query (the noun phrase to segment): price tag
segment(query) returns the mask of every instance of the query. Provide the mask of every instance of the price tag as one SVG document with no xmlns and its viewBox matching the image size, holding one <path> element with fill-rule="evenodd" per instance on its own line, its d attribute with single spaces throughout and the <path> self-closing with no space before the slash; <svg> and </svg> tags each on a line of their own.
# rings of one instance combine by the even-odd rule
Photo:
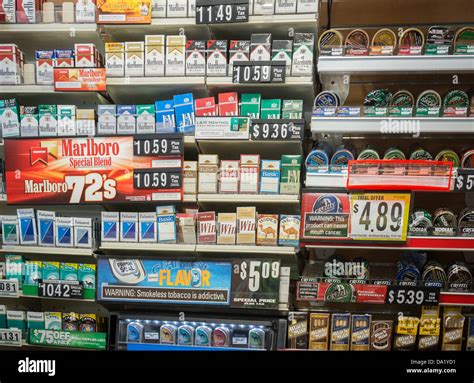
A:
<svg viewBox="0 0 474 383">
<path fill-rule="evenodd" d="M 437 305 L 439 302 L 440 288 L 434 287 L 408 286 L 401 286 L 396 285 L 392 286 L 388 286 L 387 294 L 386 303 L 390 304 L 411 305 Z"/>
<path fill-rule="evenodd" d="M 17 329 L 0 329 L 0 345 L 21 346 L 22 344 L 22 334 L 21 330 Z"/>
<path fill-rule="evenodd" d="M 233 83 L 285 83 L 285 79 L 286 65 L 284 61 L 235 61 L 233 64 Z"/>
<path fill-rule="evenodd" d="M 279 304 L 280 270 L 280 261 L 264 259 L 246 259 L 233 262 L 231 306 L 235 307 L 277 309 Z"/>
<path fill-rule="evenodd" d="M 469 192 L 473 192 L 474 190 L 474 169 L 463 169 L 459 168 L 457 171 L 457 175 L 454 181 L 454 190 L 456 191 Z"/>
<path fill-rule="evenodd" d="M 255 141 L 292 140 L 302 141 L 304 134 L 304 120 L 263 120 L 257 119 L 251 121 L 251 139 Z"/>
<path fill-rule="evenodd" d="M 0 296 L 3 297 L 11 297 L 15 298 L 19 297 L 19 292 L 18 281 L 16 280 L 0 280 Z"/>
<path fill-rule="evenodd" d="M 352 193 L 350 197 L 351 212 L 349 237 L 356 240 L 402 241 L 406 241 L 410 204 L 411 194 L 405 193 Z"/>
<path fill-rule="evenodd" d="M 227 23 L 248 22 L 249 18 L 249 0 L 220 0 L 217 2 L 209 0 L 196 0 L 196 24 L 218 24 Z"/>
<path fill-rule="evenodd" d="M 159 168 L 155 169 L 146 169 L 134 170 L 134 189 L 182 189 L 182 169 L 178 168 L 172 168 L 164 169 Z"/>
<path fill-rule="evenodd" d="M 134 147 L 134 156 L 172 156 L 183 155 L 183 135 L 177 134 L 179 135 L 170 135 L 143 137 L 135 137 L 133 141 Z"/>
<path fill-rule="evenodd" d="M 84 291 L 82 282 L 76 281 L 50 280 L 40 280 L 38 284 L 38 296 L 42 297 L 55 298 L 63 298 L 84 299 Z"/>
</svg>

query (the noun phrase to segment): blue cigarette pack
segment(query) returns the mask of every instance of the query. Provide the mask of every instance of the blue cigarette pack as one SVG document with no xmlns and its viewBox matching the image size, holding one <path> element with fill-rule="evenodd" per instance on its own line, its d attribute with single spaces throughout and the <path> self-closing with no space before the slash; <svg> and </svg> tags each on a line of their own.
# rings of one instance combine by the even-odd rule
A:
<svg viewBox="0 0 474 383">
<path fill-rule="evenodd" d="M 138 213 L 124 212 L 120 212 L 120 241 L 127 242 L 138 242 Z"/>
<path fill-rule="evenodd" d="M 193 94 L 189 93 L 188 94 L 176 95 L 173 97 L 176 119 L 177 133 L 194 133 L 195 127 L 194 98 L 193 100 Z"/>
<path fill-rule="evenodd" d="M 37 211 L 38 227 L 39 234 L 38 237 L 38 244 L 41 246 L 55 246 L 55 212 L 51 211 Z"/>
<path fill-rule="evenodd" d="M 36 245 L 37 243 L 36 222 L 34 209 L 18 209 L 17 214 L 19 223 L 20 241 L 20 245 Z"/>
<path fill-rule="evenodd" d="M 173 100 L 166 100 L 162 101 L 155 101 L 155 113 L 156 129 L 156 133 L 174 133 L 176 130 L 176 126 L 174 106 Z"/>
<path fill-rule="evenodd" d="M 55 242 L 57 247 L 74 247 L 73 234 L 73 217 L 56 217 L 55 226 Z"/>
<path fill-rule="evenodd" d="M 157 242 L 157 217 L 156 213 L 139 213 L 139 242 Z"/>
<path fill-rule="evenodd" d="M 101 217 L 101 241 L 106 242 L 119 242 L 119 212 L 102 212 Z"/>
</svg>

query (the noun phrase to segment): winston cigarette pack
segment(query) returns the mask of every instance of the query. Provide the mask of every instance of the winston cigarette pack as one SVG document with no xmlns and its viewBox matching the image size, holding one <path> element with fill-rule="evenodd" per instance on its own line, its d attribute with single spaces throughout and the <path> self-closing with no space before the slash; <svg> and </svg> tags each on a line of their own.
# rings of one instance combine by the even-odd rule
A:
<svg viewBox="0 0 474 383">
<path fill-rule="evenodd" d="M 216 232 L 216 221 L 215 212 L 204 212 L 200 213 L 197 213 L 197 244 L 215 244 L 217 235 Z"/>
<path fill-rule="evenodd" d="M 248 245 L 255 245 L 256 241 L 256 207 L 237 207 L 237 245 L 245 244 Z"/>
<path fill-rule="evenodd" d="M 218 229 L 217 244 L 222 245 L 235 245 L 236 239 L 236 213 L 218 213 Z"/>
</svg>

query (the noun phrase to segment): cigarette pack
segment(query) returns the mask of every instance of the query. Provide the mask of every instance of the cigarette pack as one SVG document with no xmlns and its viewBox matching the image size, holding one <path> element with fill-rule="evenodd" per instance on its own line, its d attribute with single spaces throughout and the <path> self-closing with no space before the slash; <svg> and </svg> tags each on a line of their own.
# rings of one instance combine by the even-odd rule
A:
<svg viewBox="0 0 474 383">
<path fill-rule="evenodd" d="M 297 0 L 276 0 L 275 9 L 275 14 L 296 14 L 297 4 Z"/>
<path fill-rule="evenodd" d="M 240 155 L 240 193 L 245 194 L 245 193 L 254 194 L 258 193 L 259 187 L 260 155 Z"/>
<path fill-rule="evenodd" d="M 468 323 L 466 347 L 466 351 L 474 351 L 474 316 L 469 316 L 468 319 Z"/>
<path fill-rule="evenodd" d="M 198 167 L 197 161 L 184 161 L 183 172 L 183 186 L 184 194 L 189 195 L 187 194 L 195 195 L 197 192 Z"/>
<path fill-rule="evenodd" d="M 138 242 L 138 213 L 130 212 L 120 212 L 120 241 L 125 242 Z"/>
<path fill-rule="evenodd" d="M 193 18 L 195 17 L 196 13 L 196 0 L 188 0 L 188 17 Z"/>
<path fill-rule="evenodd" d="M 13 106 L 15 107 L 10 107 L 0 108 L 0 124 L 1 132 L 3 137 L 16 137 L 20 136 L 20 119 L 18 113 L 18 106 Z"/>
<path fill-rule="evenodd" d="M 16 0 L 0 0 L 0 20 L 6 23 L 16 23 Z"/>
<path fill-rule="evenodd" d="M 124 77 L 125 73 L 125 43 L 120 42 L 114 43 L 105 43 L 106 66 L 106 77 Z"/>
<path fill-rule="evenodd" d="M 218 170 L 218 166 L 219 160 L 217 155 L 207 155 L 199 154 L 198 161 L 199 180 L 198 183 L 198 193 L 217 193 Z"/>
<path fill-rule="evenodd" d="M 22 245 L 36 245 L 37 243 L 36 220 L 35 213 L 34 209 L 17 209 L 18 223 L 19 223 L 20 243 Z"/>
<path fill-rule="evenodd" d="M 54 59 L 53 63 L 54 67 L 74 67 L 75 65 L 74 50 L 70 49 L 55 49 L 54 52 Z"/>
<path fill-rule="evenodd" d="M 188 40 L 186 44 L 186 76 L 206 76 L 206 40 Z"/>
<path fill-rule="evenodd" d="M 40 85 L 52 85 L 54 82 L 54 50 L 36 50 L 36 83 Z"/>
<path fill-rule="evenodd" d="M 166 76 L 185 76 L 185 54 L 186 36 L 177 35 L 173 36 L 168 35 L 166 39 Z"/>
<path fill-rule="evenodd" d="M 209 97 L 205 98 L 195 99 L 195 112 L 196 116 L 202 117 L 205 116 L 217 116 L 217 106 L 215 103 L 215 98 L 213 97 Z"/>
<path fill-rule="evenodd" d="M 257 225 L 257 245 L 270 246 L 276 246 L 278 241 L 278 226 L 279 216 L 276 214 L 258 214 Z"/>
<path fill-rule="evenodd" d="M 284 246 L 292 246 L 296 247 L 299 245 L 300 223 L 300 215 L 280 215 L 280 224 L 279 237 L 278 244 Z"/>
<path fill-rule="evenodd" d="M 132 135 L 136 133 L 136 105 L 117 105 L 117 134 L 129 135 L 132 134 Z"/>
<path fill-rule="evenodd" d="M 255 15 L 271 15 L 275 13 L 274 4 L 275 6 L 275 0 L 254 0 L 254 5 L 253 9 Z"/>
<path fill-rule="evenodd" d="M 45 320 L 44 313 L 42 312 L 38 312 L 28 311 L 26 316 L 27 320 L 27 328 L 31 331 L 35 329 L 45 330 Z"/>
<path fill-rule="evenodd" d="M 38 106 L 21 106 L 20 109 L 20 137 L 39 137 L 39 125 Z M 1 115 L 1 109 L 0 112 Z"/>
<path fill-rule="evenodd" d="M 285 72 L 286 76 L 290 76 L 291 72 L 292 56 L 292 40 L 274 40 L 272 46 L 272 61 L 282 61 L 286 63 L 286 70 Z"/>
<path fill-rule="evenodd" d="M 330 313 L 310 313 L 309 336 L 309 349 L 316 350 L 324 351 L 328 351 L 329 337 L 330 317 Z"/>
<path fill-rule="evenodd" d="M 303 117 L 303 100 L 283 100 L 282 111 L 282 118 L 285 119 L 302 119 Z"/>
<path fill-rule="evenodd" d="M 55 222 L 55 237 L 56 247 L 74 247 L 73 224 L 73 217 L 56 217 Z"/>
<path fill-rule="evenodd" d="M 370 338 L 371 318 L 371 314 L 353 314 L 352 317 L 351 345 L 351 351 L 369 351 L 370 347 Z"/>
<path fill-rule="evenodd" d="M 17 85 L 23 83 L 23 77 L 24 73 L 23 68 L 23 59 L 22 61 L 23 54 L 16 44 L 0 44 L 0 84 L 10 84 Z M 52 79 L 52 74 L 48 78 Z M 52 66 L 52 59 L 50 63 Z M 52 72 L 52 68 L 50 71 Z M 53 82 L 47 83 L 49 84 Z M 1 4 L 0 9 L 1 11 Z M 38 63 L 37 66 L 38 69 Z"/>
<path fill-rule="evenodd" d="M 145 60 L 144 59 L 144 44 L 143 40 L 138 42 L 125 42 L 125 77 L 143 77 L 144 75 Z"/>
<path fill-rule="evenodd" d="M 196 244 L 195 214 L 177 214 L 176 216 L 178 232 L 178 243 L 187 244 Z"/>
<path fill-rule="evenodd" d="M 23 282 L 25 270 L 25 263 L 24 259 L 22 255 L 6 254 L 5 259 L 6 279 L 9 280 L 13 279 L 18 281 L 19 288 L 21 291 Z M 15 218 L 16 220 L 16 215 Z"/>
<path fill-rule="evenodd" d="M 317 13 L 318 9 L 318 4 L 317 0 L 297 0 L 297 12 L 295 12 L 299 14 L 304 13 Z"/>
<path fill-rule="evenodd" d="M 236 241 L 236 213 L 218 213 L 218 229 L 217 244 L 222 245 L 235 245 Z"/>
<path fill-rule="evenodd" d="M 92 218 L 74 217 L 73 221 L 74 229 L 74 243 L 75 247 L 80 248 L 91 248 L 95 247 L 94 227 Z"/>
<path fill-rule="evenodd" d="M 117 134 L 117 128 L 116 105 L 100 104 L 102 105 L 98 105 L 98 120 L 97 127 L 99 135 L 113 135 Z"/>
<path fill-rule="evenodd" d="M 167 12 L 166 6 L 167 1 L 165 0 L 152 0 L 152 18 L 166 18 L 166 10 Z"/>
<path fill-rule="evenodd" d="M 260 112 L 261 94 L 245 94 L 245 93 L 241 95 L 241 109 L 240 116 L 248 117 L 256 119 L 260 118 Z"/>
<path fill-rule="evenodd" d="M 76 136 L 76 105 L 57 105 L 58 119 L 58 136 Z"/>
<path fill-rule="evenodd" d="M 98 50 L 94 44 L 86 43 L 82 43 L 78 44 L 75 44 L 74 48 L 75 60 L 75 67 L 89 68 L 96 67 L 97 60 L 98 56 Z"/>
<path fill-rule="evenodd" d="M 217 235 L 216 234 L 216 221 L 215 212 L 204 212 L 200 213 L 197 213 L 197 244 L 215 244 Z"/>
<path fill-rule="evenodd" d="M 157 222 L 158 230 L 157 228 L 158 236 L 158 243 L 176 243 L 177 238 L 176 227 L 176 218 L 175 214 L 168 214 L 166 215 L 157 215 Z"/>
<path fill-rule="evenodd" d="M 280 194 L 299 194 L 300 188 L 300 178 L 302 159 L 302 155 L 282 155 L 281 162 L 281 175 Z"/>
<path fill-rule="evenodd" d="M 256 241 L 256 207 L 237 207 L 237 245 L 255 245 Z"/>
<path fill-rule="evenodd" d="M 229 56 L 228 75 L 233 76 L 233 62 L 238 61 L 249 61 L 250 57 L 250 40 L 231 40 L 229 47 Z"/>
<path fill-rule="evenodd" d="M 230 92 L 226 93 L 218 93 L 218 104 L 219 116 L 238 116 L 239 112 L 238 99 L 238 94 L 235 92 Z"/>
<path fill-rule="evenodd" d="M 7 325 L 9 329 L 17 329 L 21 330 L 22 334 L 22 338 L 24 338 L 26 334 L 26 313 L 23 311 L 19 311 L 7 310 Z"/>
<path fill-rule="evenodd" d="M 308 349 L 308 314 L 304 312 L 289 312 L 288 337 L 288 342 L 290 349 Z"/>
<path fill-rule="evenodd" d="M 77 135 L 84 136 L 91 136 L 95 135 L 95 128 L 96 122 L 95 113 L 95 109 L 76 109 L 76 131 Z"/>
<path fill-rule="evenodd" d="M 145 35 L 145 76 L 164 76 L 165 72 L 165 35 Z"/>
<path fill-rule="evenodd" d="M 250 44 L 250 61 L 270 61 L 271 57 L 271 34 L 264 33 L 266 34 L 252 34 Z"/>
<path fill-rule="evenodd" d="M 193 133 L 195 128 L 194 100 L 191 92 L 187 94 L 175 95 L 173 98 L 174 107 L 176 119 L 176 128 L 177 132 L 186 134 L 189 133 Z"/>
<path fill-rule="evenodd" d="M 38 286 L 38 282 L 42 277 L 42 273 L 43 261 L 25 261 L 24 268 L 24 276 L 23 289 L 23 293 L 27 295 L 28 290 L 28 286 Z"/>
<path fill-rule="evenodd" d="M 262 160 L 261 163 L 260 186 L 260 193 L 265 194 L 278 194 L 280 190 L 280 176 L 281 160 Z"/>
<path fill-rule="evenodd" d="M 119 227 L 120 217 L 118 212 L 101 212 L 101 242 L 119 242 Z"/>
<path fill-rule="evenodd" d="M 173 205 L 169 205 L 163 206 L 163 205 L 161 206 L 157 206 L 156 209 L 156 214 L 159 215 L 167 215 L 176 214 L 176 207 Z"/>
<path fill-rule="evenodd" d="M 45 136 L 43 137 L 52 136 L 57 136 L 58 131 L 57 112 L 57 105 L 38 105 L 39 113 L 39 136 Z"/>
<path fill-rule="evenodd" d="M 332 324 L 330 350 L 333 351 L 348 351 L 349 349 L 350 338 L 351 320 L 351 314 L 347 313 L 336 313 L 332 315 Z"/>
<path fill-rule="evenodd" d="M 83 282 L 84 288 L 86 290 L 85 293 L 89 293 L 88 292 L 87 290 L 91 290 L 92 294 L 95 292 L 96 284 L 96 265 L 94 264 L 79 264 L 78 267 L 78 280 L 82 282 Z"/>
<path fill-rule="evenodd" d="M 163 101 L 156 101 L 155 104 L 156 133 L 172 133 L 176 131 L 176 127 L 174 105 L 173 100 L 165 100 Z"/>
<path fill-rule="evenodd" d="M 261 102 L 261 119 L 280 119 L 281 117 L 281 99 L 263 99 Z"/>
<path fill-rule="evenodd" d="M 151 134 L 155 133 L 155 107 L 152 103 L 151 105 L 136 105 L 136 112 L 137 116 L 136 119 L 136 134 Z"/>
<path fill-rule="evenodd" d="M 226 76 L 227 72 L 227 40 L 207 40 L 207 76 Z"/>
<path fill-rule="evenodd" d="M 78 277 L 77 272 L 78 264 L 74 263 L 70 263 L 62 262 L 60 264 L 60 278 L 58 279 L 62 280 L 77 281 Z"/>
<path fill-rule="evenodd" d="M 76 23 L 96 23 L 96 0 L 80 0 L 75 3 Z"/>
<path fill-rule="evenodd" d="M 239 190 L 239 179 L 240 165 L 240 161 L 236 160 L 221 160 L 220 165 L 220 176 L 219 193 L 230 193 L 237 194 Z"/>
<path fill-rule="evenodd" d="M 187 17 L 187 0 L 168 0 L 167 3 L 167 17 L 170 18 L 174 18 Z"/>
<path fill-rule="evenodd" d="M 62 313 L 60 312 L 46 312 L 44 313 L 45 321 L 45 329 L 48 330 L 62 330 Z"/>
<path fill-rule="evenodd" d="M 293 49 L 292 66 L 291 72 L 292 76 L 312 76 L 313 72 L 314 62 L 313 56 L 314 44 L 314 34 L 310 33 L 295 33 Z"/>
<path fill-rule="evenodd" d="M 156 213 L 151 213 L 139 213 L 139 242 L 157 242 L 157 217 Z"/>
<path fill-rule="evenodd" d="M 3 245 L 19 245 L 19 238 L 18 219 L 16 215 L 1 215 L 2 233 Z"/>
<path fill-rule="evenodd" d="M 56 217 L 54 211 L 42 211 L 37 211 L 38 227 L 38 242 L 39 246 L 55 246 L 55 221 Z"/>
</svg>

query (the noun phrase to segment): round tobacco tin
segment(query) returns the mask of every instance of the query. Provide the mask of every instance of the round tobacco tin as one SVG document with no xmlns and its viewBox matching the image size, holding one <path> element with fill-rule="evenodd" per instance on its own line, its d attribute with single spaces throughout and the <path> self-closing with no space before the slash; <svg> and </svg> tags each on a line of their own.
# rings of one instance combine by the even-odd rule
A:
<svg viewBox="0 0 474 383">
<path fill-rule="evenodd" d="M 323 48 L 335 48 L 342 47 L 344 38 L 343 37 L 342 33 L 337 30 L 333 29 L 331 29 L 322 33 L 319 39 L 318 44 L 319 49 L 320 53 Z"/>
<path fill-rule="evenodd" d="M 337 149 L 333 156 L 332 156 L 330 164 L 333 166 L 347 166 L 349 161 L 350 161 L 355 159 L 355 155 L 353 151 L 345 148 L 346 147 L 342 147 L 342 148 Z"/>
<path fill-rule="evenodd" d="M 228 328 L 224 327 L 216 327 L 213 332 L 213 345 L 216 347 L 228 347 L 230 344 L 230 331 Z"/>
<path fill-rule="evenodd" d="M 452 45 L 454 38 L 454 33 L 452 28 L 448 26 L 432 26 L 428 29 L 427 36 L 427 44 L 442 45 Z"/>
<path fill-rule="evenodd" d="M 385 29 L 381 29 L 375 33 L 372 39 L 372 45 L 375 46 L 391 46 L 395 48 L 397 44 L 397 39 L 396 35 L 392 30 L 384 28 Z"/>
<path fill-rule="evenodd" d="M 249 330 L 248 339 L 248 345 L 249 349 L 264 349 L 265 347 L 265 331 L 262 329 L 258 328 L 254 328 Z"/>
<path fill-rule="evenodd" d="M 358 158 L 357 156 L 357 160 L 378 160 L 381 158 L 380 157 L 378 153 L 374 147 L 370 145 L 368 145 L 365 149 L 360 152 Z"/>
<path fill-rule="evenodd" d="M 369 36 L 367 32 L 361 29 L 355 29 L 348 34 L 345 40 L 345 45 L 347 49 L 368 49 L 370 41 L 370 40 Z"/>
<path fill-rule="evenodd" d="M 416 147 L 410 151 L 409 159 L 412 160 L 433 160 L 433 158 L 431 154 L 422 148 L 420 147 Z"/>
<path fill-rule="evenodd" d="M 351 284 L 345 283 L 331 283 L 327 288 L 324 301 L 329 302 L 340 302 L 346 303 L 355 301 L 356 295 L 355 287 Z"/>
<path fill-rule="evenodd" d="M 410 282 L 415 282 L 419 280 L 420 278 L 420 272 L 418 268 L 412 263 L 402 262 L 398 262 L 398 269 L 397 273 L 396 278 L 399 281 Z"/>
<path fill-rule="evenodd" d="M 404 31 L 400 37 L 399 44 L 400 47 L 423 47 L 425 42 L 425 38 L 423 33 L 420 29 L 414 28 L 409 28 Z"/>
<path fill-rule="evenodd" d="M 468 208 L 470 207 L 463 209 L 459 215 L 458 222 L 458 233 L 462 236 L 474 236 L 474 208 Z"/>
<path fill-rule="evenodd" d="M 415 101 L 413 94 L 411 92 L 404 90 L 399 90 L 401 91 L 396 92 L 393 96 L 390 103 L 390 107 L 414 107 Z"/>
<path fill-rule="evenodd" d="M 377 89 L 370 91 L 365 98 L 364 102 L 364 106 L 381 107 L 388 107 L 390 104 L 392 97 L 391 91 L 390 93 L 388 89 Z"/>
<path fill-rule="evenodd" d="M 307 168 L 326 166 L 329 165 L 332 154 L 332 150 L 331 145 L 324 141 L 320 141 L 322 142 L 318 142 L 311 152 L 308 155 L 305 161 L 305 164 Z"/>
<path fill-rule="evenodd" d="M 340 99 L 338 95 L 334 92 L 330 91 L 323 91 L 318 94 L 315 99 L 314 102 L 313 106 L 314 108 L 319 107 L 335 107 L 340 106 Z"/>
<path fill-rule="evenodd" d="M 470 101 L 469 97 L 467 93 L 461 90 L 453 90 L 448 92 L 445 96 L 443 100 L 443 106 L 446 107 L 469 107 Z"/>
<path fill-rule="evenodd" d="M 190 346 L 194 344 L 194 334 L 195 330 L 194 327 L 187 325 L 183 325 L 178 328 L 178 343 L 179 345 L 183 345 Z"/>
<path fill-rule="evenodd" d="M 470 45 L 474 45 L 474 27 L 466 27 L 457 31 L 454 41 L 456 46 L 462 44 Z"/>
<path fill-rule="evenodd" d="M 438 261 L 434 260 L 430 260 L 425 266 L 423 270 L 422 276 L 422 280 L 428 282 L 446 282 L 447 280 L 447 276 L 445 271 L 441 264 Z"/>
<path fill-rule="evenodd" d="M 315 213 L 342 213 L 343 207 L 341 200 L 335 195 L 331 194 L 323 194 L 317 198 L 313 205 L 312 212 Z"/>
<path fill-rule="evenodd" d="M 177 327 L 174 325 L 169 324 L 165 324 L 160 327 L 160 343 L 163 344 L 176 344 L 176 341 Z"/>
<path fill-rule="evenodd" d="M 441 229 L 448 230 L 447 233 L 455 232 L 457 225 L 457 217 L 453 212 L 448 209 L 444 208 L 439 208 L 434 212 L 433 217 L 433 227 L 436 229 Z"/>
<path fill-rule="evenodd" d="M 441 107 L 442 101 L 440 94 L 433 90 L 426 90 L 419 95 L 416 103 L 416 107 L 419 108 L 437 108 Z"/>
<path fill-rule="evenodd" d="M 464 153 L 461 162 L 461 167 L 464 168 L 471 169 L 469 168 L 474 168 L 474 150 L 469 150 Z"/>
<path fill-rule="evenodd" d="M 447 150 L 443 150 L 436 155 L 435 160 L 438 161 L 448 161 L 452 162 L 452 166 L 454 167 L 458 167 L 460 163 L 460 160 L 458 155 L 452 150 L 446 149 Z"/>
<path fill-rule="evenodd" d="M 195 332 L 195 345 L 199 346 L 203 346 L 210 347 L 212 343 L 212 329 L 207 326 L 204 325 L 196 327 Z"/>
<path fill-rule="evenodd" d="M 472 275 L 471 273 L 464 263 L 460 262 L 456 262 L 449 266 L 447 273 L 448 283 L 457 284 L 466 284 L 469 289 L 472 282 Z"/>
<path fill-rule="evenodd" d="M 409 230 L 410 234 L 419 235 L 427 235 L 432 228 L 433 224 L 431 215 L 426 210 L 422 209 L 415 209 L 410 216 L 409 221 Z"/>
<path fill-rule="evenodd" d="M 406 160 L 406 156 L 405 155 L 400 149 L 395 147 L 390 147 L 392 148 L 387 149 L 384 154 L 383 159 L 388 160 Z"/>
</svg>

